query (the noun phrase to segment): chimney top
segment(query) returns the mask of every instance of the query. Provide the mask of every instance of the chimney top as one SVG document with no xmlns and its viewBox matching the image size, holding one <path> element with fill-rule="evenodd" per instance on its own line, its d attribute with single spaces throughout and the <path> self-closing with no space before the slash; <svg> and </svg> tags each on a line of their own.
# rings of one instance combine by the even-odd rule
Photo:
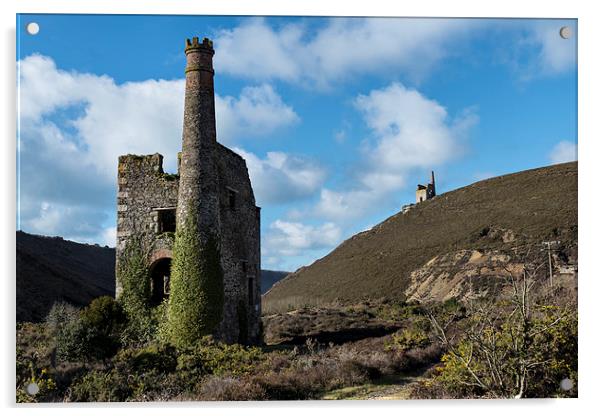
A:
<svg viewBox="0 0 602 416">
<path fill-rule="evenodd" d="M 209 51 L 213 54 L 213 41 L 208 38 L 204 37 L 201 43 L 198 37 L 193 37 L 192 40 L 186 38 L 185 51 L 187 53 L 193 50 L 204 50 Z"/>
</svg>

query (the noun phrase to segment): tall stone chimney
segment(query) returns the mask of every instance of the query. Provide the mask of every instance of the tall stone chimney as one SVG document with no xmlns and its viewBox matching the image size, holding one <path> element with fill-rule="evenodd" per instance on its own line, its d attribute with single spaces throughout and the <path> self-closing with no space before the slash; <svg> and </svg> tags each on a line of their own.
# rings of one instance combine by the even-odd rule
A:
<svg viewBox="0 0 602 416">
<path fill-rule="evenodd" d="M 206 38 L 200 43 L 198 37 L 186 40 L 186 68 L 185 101 L 179 187 L 177 210 L 177 225 L 182 226 L 189 214 L 196 215 L 202 242 L 206 239 L 208 233 L 218 234 L 219 226 L 219 210 L 217 181 L 217 170 L 215 164 L 216 140 L 216 131 L 214 89 L 214 74 L 212 60 L 214 53 L 212 41 Z"/>
<path fill-rule="evenodd" d="M 435 196 L 436 194 L 435 182 L 435 178 L 434 171 L 431 171 L 431 178 L 432 192 L 432 196 Z"/>
<path fill-rule="evenodd" d="M 192 40 L 186 40 L 186 69 L 185 102 L 178 196 L 176 215 L 176 228 L 171 269 L 170 292 L 168 307 L 169 333 L 173 344 L 179 346 L 191 345 L 204 335 L 213 335 L 219 339 L 223 337 L 219 327 L 224 315 L 224 276 L 221 260 L 218 175 L 216 160 L 217 151 L 213 72 L 212 60 L 214 53 L 212 42 L 205 37 L 201 43 L 195 36 Z"/>
</svg>

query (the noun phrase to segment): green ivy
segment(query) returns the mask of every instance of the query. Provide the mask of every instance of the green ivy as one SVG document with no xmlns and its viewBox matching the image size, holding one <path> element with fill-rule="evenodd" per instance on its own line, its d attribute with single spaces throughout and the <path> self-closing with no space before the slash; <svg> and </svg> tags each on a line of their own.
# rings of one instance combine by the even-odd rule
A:
<svg viewBox="0 0 602 416">
<path fill-rule="evenodd" d="M 185 347 L 193 344 L 203 336 L 212 334 L 222 319 L 224 300 L 224 294 L 223 271 L 221 267 L 218 241 L 215 235 L 210 235 L 203 244 L 199 237 L 197 219 L 193 209 L 188 209 L 188 215 L 183 224 L 177 226 L 176 232 L 171 270 L 171 292 L 168 303 L 168 335 L 171 342 L 178 347 Z"/>
<path fill-rule="evenodd" d="M 130 239 L 127 243 L 124 251 L 120 257 L 117 274 L 117 278 L 122 287 L 122 291 L 118 300 L 122 305 L 128 319 L 129 324 L 126 333 L 129 338 L 142 341 L 150 337 L 152 332 L 152 324 L 150 314 L 150 291 L 151 291 L 148 265 L 145 253 L 143 249 L 141 239 L 135 237 Z"/>
</svg>

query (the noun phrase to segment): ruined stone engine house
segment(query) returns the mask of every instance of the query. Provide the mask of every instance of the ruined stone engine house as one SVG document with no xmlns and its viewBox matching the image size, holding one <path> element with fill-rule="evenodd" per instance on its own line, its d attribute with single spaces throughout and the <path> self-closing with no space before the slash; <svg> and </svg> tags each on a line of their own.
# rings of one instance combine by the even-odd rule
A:
<svg viewBox="0 0 602 416">
<path fill-rule="evenodd" d="M 435 183 L 435 178 L 434 171 L 431 171 L 431 182 L 425 185 L 421 184 L 417 184 L 416 195 L 416 203 L 418 203 L 431 199 L 436 196 Z"/>
<path fill-rule="evenodd" d="M 170 296 L 170 276 L 175 234 L 187 215 L 193 215 L 198 222 L 198 236 L 200 240 L 207 239 L 207 233 L 217 237 L 223 278 L 223 309 L 220 322 L 212 335 L 225 342 L 255 343 L 260 341 L 260 209 L 256 204 L 245 160 L 241 156 L 217 142 L 215 122 L 214 75 L 212 61 L 214 53 L 212 42 L 205 37 L 200 43 L 197 37 L 186 41 L 186 79 L 182 150 L 178 155 L 178 174 L 165 173 L 162 166 L 163 156 L 157 153 L 152 155 L 124 155 L 119 157 L 118 169 L 117 224 L 116 262 L 117 266 L 116 293 L 118 298 L 123 290 L 119 275 L 120 263 L 128 254 L 126 247 L 133 241 L 140 244 L 147 262 L 150 287 L 150 306 L 158 305 Z"/>
</svg>

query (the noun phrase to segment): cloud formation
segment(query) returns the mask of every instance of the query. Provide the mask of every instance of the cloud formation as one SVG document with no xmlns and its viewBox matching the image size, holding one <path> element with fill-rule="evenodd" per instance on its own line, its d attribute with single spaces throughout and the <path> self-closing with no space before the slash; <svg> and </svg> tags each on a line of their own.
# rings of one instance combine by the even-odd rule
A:
<svg viewBox="0 0 602 416">
<path fill-rule="evenodd" d="M 559 141 L 554 147 L 548 155 L 549 159 L 552 164 L 556 164 L 574 161 L 577 160 L 577 145 L 575 142 L 565 141 Z"/>
<path fill-rule="evenodd" d="M 111 236 L 111 219 L 114 214 L 115 188 L 117 159 L 120 154 L 148 154 L 159 152 L 165 156 L 165 170 L 176 171 L 176 156 L 181 146 L 184 88 L 184 80 L 151 80 L 118 84 L 110 77 L 59 70 L 51 58 L 39 55 L 31 55 L 18 62 L 19 80 L 19 140 L 20 173 L 19 206 L 20 226 L 27 231 L 44 234 L 57 234 L 80 241 L 105 240 Z M 248 135 L 264 135 L 296 122 L 299 118 L 291 107 L 286 105 L 272 87 L 265 85 L 244 88 L 239 97 L 216 96 L 216 112 L 218 136 L 222 142 L 232 143 Z"/>
<path fill-rule="evenodd" d="M 471 28 L 474 22 L 469 20 L 451 19 L 347 18 L 329 18 L 325 25 L 314 31 L 302 23 L 290 23 L 274 29 L 266 23 L 265 19 L 258 18 L 248 20 L 238 27 L 218 31 L 214 39 L 216 47 L 215 65 L 218 70 L 235 76 L 257 80 L 277 80 L 306 83 L 320 87 L 327 87 L 334 83 L 360 74 L 404 71 L 415 79 L 420 79 L 442 58 L 450 54 L 449 44 L 465 35 Z"/>
<path fill-rule="evenodd" d="M 218 139 L 221 143 L 228 144 L 251 137 L 257 137 L 267 135 L 278 129 L 295 124 L 301 120 L 292 108 L 284 103 L 281 98 L 269 84 L 243 88 L 239 97 L 225 96 L 227 97 L 216 96 L 216 120 L 218 135 Z"/>
<path fill-rule="evenodd" d="M 392 192 L 400 190 L 405 184 L 407 174 L 414 169 L 426 169 L 444 163 L 461 154 L 466 136 L 470 129 L 478 120 L 474 110 L 468 109 L 454 118 L 450 117 L 446 109 L 436 101 L 426 97 L 416 90 L 407 88 L 399 83 L 393 83 L 388 86 L 357 97 L 354 104 L 372 133 L 371 140 L 366 141 L 362 151 L 362 158 L 365 162 L 357 172 L 354 182 L 350 188 L 341 190 L 322 189 L 320 199 L 314 211 L 316 215 L 331 220 L 355 219 L 380 206 L 389 200 Z"/>
<path fill-rule="evenodd" d="M 386 18 L 330 18 L 317 28 L 302 22 L 289 23 L 273 28 L 262 18 L 251 18 L 234 28 L 220 30 L 215 33 L 216 56 L 215 64 L 218 71 L 242 78 L 256 80 L 277 80 L 319 88 L 327 88 L 360 75 L 373 74 L 404 74 L 414 81 L 419 81 L 427 77 L 442 59 L 460 54 L 463 49 L 467 49 L 475 33 L 482 35 L 488 30 L 496 36 L 496 41 L 502 54 L 512 51 L 505 61 L 525 80 L 541 75 L 553 75 L 560 74 L 576 67 L 576 26 L 573 21 L 543 20 L 507 20 L 493 21 L 470 19 Z M 562 39 L 559 35 L 560 25 L 569 25 L 573 35 L 570 39 Z"/>
<path fill-rule="evenodd" d="M 292 202 L 309 197 L 319 190 L 326 178 L 326 169 L 316 162 L 303 156 L 292 155 L 282 152 L 268 152 L 264 160 L 254 154 L 239 148 L 232 149 L 240 154 L 246 161 L 258 205 Z"/>
<path fill-rule="evenodd" d="M 495 25 L 502 27 L 508 39 L 503 39 L 500 48 L 500 54 L 507 56 L 503 61 L 512 68 L 521 81 L 529 81 L 536 78 L 561 75 L 571 70 L 576 70 L 577 62 L 577 31 L 576 22 L 571 20 L 543 19 L 529 21 L 504 21 Z M 567 40 L 560 36 L 560 29 L 565 26 L 569 28 L 571 35 Z M 508 31 L 508 26 L 515 30 Z"/>
<path fill-rule="evenodd" d="M 335 224 L 331 222 L 327 222 L 318 226 L 280 220 L 276 220 L 270 226 L 270 231 L 264 240 L 264 246 L 262 250 L 267 257 L 276 256 L 280 257 L 287 256 L 295 256 L 300 254 L 325 248 L 329 248 L 339 243 L 341 236 L 341 229 Z"/>
</svg>

